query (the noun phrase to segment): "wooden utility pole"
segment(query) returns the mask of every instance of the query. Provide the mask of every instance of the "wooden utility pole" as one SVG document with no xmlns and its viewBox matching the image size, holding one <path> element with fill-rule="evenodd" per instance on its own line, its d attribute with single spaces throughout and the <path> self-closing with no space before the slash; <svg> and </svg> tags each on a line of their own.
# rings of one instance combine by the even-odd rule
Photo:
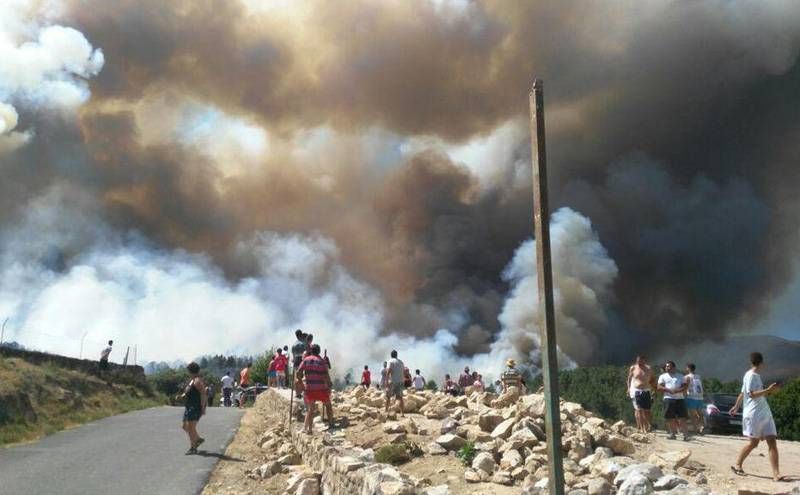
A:
<svg viewBox="0 0 800 495">
<path fill-rule="evenodd" d="M 550 242 L 549 221 L 550 217 L 548 199 L 543 91 L 543 82 L 536 78 L 529 96 L 533 176 L 535 239 L 536 243 L 539 307 L 541 334 L 542 363 L 546 409 L 546 418 L 547 452 L 549 460 L 549 495 L 564 495 L 563 457 L 561 439 L 560 404 L 558 386 L 558 371 Z"/>
</svg>

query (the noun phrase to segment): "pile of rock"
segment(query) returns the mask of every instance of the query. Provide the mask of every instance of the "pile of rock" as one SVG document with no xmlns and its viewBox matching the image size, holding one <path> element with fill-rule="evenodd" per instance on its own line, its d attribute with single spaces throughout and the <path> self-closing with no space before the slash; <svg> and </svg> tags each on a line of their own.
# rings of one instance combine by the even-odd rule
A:
<svg viewBox="0 0 800 495">
<path fill-rule="evenodd" d="M 505 407 L 496 407 L 507 402 L 490 393 L 478 393 L 457 397 L 429 391 L 407 393 L 405 400 L 407 413 L 417 413 L 428 419 L 441 420 L 439 431 L 426 431 L 414 417 L 398 418 L 396 405 L 387 415 L 383 410 L 383 397 L 379 391 L 359 388 L 335 396 L 336 410 L 357 420 L 370 418 L 384 422 L 384 432 L 402 441 L 405 434 L 428 435 L 432 438 L 425 448 L 427 455 L 453 455 L 470 443 L 476 454 L 463 477 L 469 483 L 489 482 L 505 485 L 520 485 L 528 493 L 546 493 L 548 465 L 544 419 L 545 401 L 542 394 L 524 395 Z M 645 465 L 636 461 L 630 456 L 636 452 L 635 443 L 647 442 L 648 438 L 621 422 L 610 425 L 575 403 L 561 402 L 561 414 L 565 480 L 572 494 L 644 494 L 657 492 L 675 494 L 708 494 L 708 490 L 702 487 L 706 482 L 702 466 L 689 460 L 690 451 L 653 455 Z"/>
</svg>

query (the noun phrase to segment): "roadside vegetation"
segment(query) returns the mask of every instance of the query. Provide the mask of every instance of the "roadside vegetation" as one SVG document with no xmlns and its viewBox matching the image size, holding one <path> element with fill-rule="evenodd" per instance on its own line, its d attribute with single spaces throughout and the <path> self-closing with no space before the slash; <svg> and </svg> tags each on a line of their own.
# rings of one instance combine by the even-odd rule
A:
<svg viewBox="0 0 800 495">
<path fill-rule="evenodd" d="M 34 440 L 42 436 L 105 417 L 164 404 L 165 397 L 149 388 L 118 384 L 111 387 L 97 377 L 83 372 L 64 368 L 51 363 L 32 364 L 20 358 L 0 358 L 0 445 Z"/>
</svg>

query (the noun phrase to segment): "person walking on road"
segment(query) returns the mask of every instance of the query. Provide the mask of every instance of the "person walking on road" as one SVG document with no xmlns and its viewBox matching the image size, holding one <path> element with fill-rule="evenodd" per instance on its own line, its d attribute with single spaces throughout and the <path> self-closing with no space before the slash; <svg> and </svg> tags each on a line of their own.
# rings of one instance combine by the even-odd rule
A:
<svg viewBox="0 0 800 495">
<path fill-rule="evenodd" d="M 234 379 L 230 375 L 231 372 L 228 370 L 222 378 L 220 379 L 223 397 L 223 403 L 224 407 L 231 407 L 231 399 L 232 393 L 234 386 Z"/>
<path fill-rule="evenodd" d="M 683 435 L 683 440 L 688 441 L 689 439 L 686 426 L 687 412 L 685 397 L 685 392 L 687 389 L 687 385 L 683 375 L 677 372 L 675 363 L 672 361 L 667 361 L 665 365 L 665 373 L 659 376 L 656 389 L 664 394 L 664 417 L 667 421 L 667 425 L 669 433 L 668 439 L 675 440 L 679 428 Z"/>
<path fill-rule="evenodd" d="M 389 360 L 387 369 L 388 383 L 386 389 L 385 410 L 388 415 L 391 400 L 395 398 L 398 399 L 400 408 L 400 415 L 404 417 L 404 403 L 403 396 L 405 377 L 404 371 L 405 367 L 403 362 L 397 358 L 398 354 L 396 350 L 392 350 L 390 355 L 391 359 Z"/>
<path fill-rule="evenodd" d="M 309 434 L 313 433 L 312 424 L 315 407 L 315 402 L 321 402 L 327 415 L 329 426 L 332 429 L 334 425 L 332 407 L 330 399 L 331 383 L 328 367 L 323 358 L 320 357 L 320 345 L 313 345 L 307 350 L 307 355 L 301 362 L 296 372 L 303 377 L 304 401 L 306 407 L 306 411 L 304 425 L 304 431 Z"/>
<path fill-rule="evenodd" d="M 207 400 L 205 384 L 199 374 L 200 368 L 197 363 L 192 362 L 187 365 L 187 369 L 190 375 L 190 380 L 184 389 L 183 393 L 176 398 L 181 399 L 185 399 L 185 406 L 182 427 L 189 437 L 190 447 L 186 454 L 197 454 L 197 447 L 205 441 L 197 432 L 197 424 L 206 411 Z"/>
<path fill-rule="evenodd" d="M 688 363 L 685 372 L 686 372 L 685 379 L 687 386 L 687 395 L 686 402 L 688 411 L 689 419 L 693 425 L 696 432 L 702 436 L 704 433 L 704 420 L 702 411 L 704 407 L 704 391 L 701 376 L 695 373 L 696 367 L 694 363 Z"/>
<path fill-rule="evenodd" d="M 627 380 L 626 392 L 632 400 L 636 422 L 639 430 L 644 433 L 649 433 L 651 429 L 652 390 L 654 389 L 655 379 L 654 374 L 650 366 L 646 362 L 644 356 L 638 355 L 633 365 L 629 368 Z"/>
<path fill-rule="evenodd" d="M 214 385 L 212 383 L 208 383 L 206 387 L 207 403 L 208 407 L 214 407 L 214 403 L 215 391 Z"/>
<path fill-rule="evenodd" d="M 765 440 L 768 446 L 770 462 L 774 481 L 787 481 L 786 477 L 780 475 L 776 426 L 766 397 L 779 391 L 780 385 L 774 382 L 765 389 L 760 375 L 763 365 L 763 355 L 758 352 L 753 352 L 750 356 L 751 368 L 744 375 L 741 391 L 734 406 L 729 412 L 731 416 L 735 415 L 742 403 L 744 402 L 742 427 L 743 435 L 749 439 L 749 443 L 744 446 L 739 454 L 735 466 L 731 466 L 732 471 L 738 475 L 745 475 L 743 468 L 743 463 L 751 452 L 758 446 L 761 440 Z"/>
</svg>

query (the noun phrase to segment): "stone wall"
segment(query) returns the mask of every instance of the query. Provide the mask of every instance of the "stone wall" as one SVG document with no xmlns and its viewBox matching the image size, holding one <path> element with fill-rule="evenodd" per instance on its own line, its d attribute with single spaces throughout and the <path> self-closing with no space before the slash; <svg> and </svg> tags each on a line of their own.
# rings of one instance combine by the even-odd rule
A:
<svg viewBox="0 0 800 495">
<path fill-rule="evenodd" d="M 34 351 L 16 349 L 0 346 L 0 357 L 9 358 L 13 357 L 20 358 L 34 364 L 51 363 L 59 367 L 83 372 L 87 374 L 98 375 L 99 371 L 99 362 L 93 360 L 72 358 L 64 356 Z M 109 362 L 109 377 L 113 382 L 138 386 L 144 388 L 148 387 L 143 367 L 130 365 L 124 366 Z"/>
<path fill-rule="evenodd" d="M 343 432 L 330 433 L 326 432 L 308 435 L 292 428 L 290 435 L 293 446 L 301 456 L 304 464 L 319 474 L 321 493 L 325 495 L 353 495 L 390 494 L 401 495 L 418 493 L 415 489 L 416 481 L 390 465 L 374 462 L 373 450 L 359 448 L 345 439 Z M 288 399 L 278 392 L 269 391 L 277 402 L 276 407 L 283 409 L 288 408 Z"/>
</svg>

